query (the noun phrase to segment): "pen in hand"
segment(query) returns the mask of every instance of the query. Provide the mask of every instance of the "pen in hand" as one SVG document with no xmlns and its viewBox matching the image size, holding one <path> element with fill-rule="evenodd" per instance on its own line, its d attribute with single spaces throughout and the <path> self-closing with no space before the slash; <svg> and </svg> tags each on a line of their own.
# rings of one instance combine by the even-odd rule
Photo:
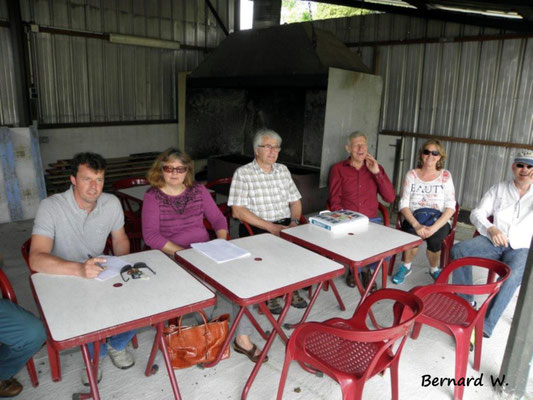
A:
<svg viewBox="0 0 533 400">
<path fill-rule="evenodd" d="M 98 263 L 94 263 L 103 270 L 106 268 Z M 94 258 L 89 254 L 87 254 L 87 255 L 89 259 Z"/>
</svg>

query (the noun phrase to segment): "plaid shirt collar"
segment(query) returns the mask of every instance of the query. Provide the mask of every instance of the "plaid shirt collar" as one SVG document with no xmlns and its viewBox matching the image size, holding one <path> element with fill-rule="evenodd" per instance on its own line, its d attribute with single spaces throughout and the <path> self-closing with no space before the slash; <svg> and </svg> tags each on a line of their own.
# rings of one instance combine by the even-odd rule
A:
<svg viewBox="0 0 533 400">
<path fill-rule="evenodd" d="M 255 171 L 258 173 L 269 174 L 263 170 L 259 165 L 256 159 L 254 158 L 252 165 Z M 277 163 L 275 163 L 272 165 L 272 169 L 271 173 L 275 173 L 278 169 L 279 167 Z"/>
</svg>

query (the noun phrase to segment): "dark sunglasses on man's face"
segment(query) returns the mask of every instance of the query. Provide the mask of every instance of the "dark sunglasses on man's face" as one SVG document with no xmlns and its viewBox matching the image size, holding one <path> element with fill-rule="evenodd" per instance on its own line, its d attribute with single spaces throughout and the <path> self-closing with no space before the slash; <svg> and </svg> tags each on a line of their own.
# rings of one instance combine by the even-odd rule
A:
<svg viewBox="0 0 533 400">
<path fill-rule="evenodd" d="M 175 172 L 179 173 L 183 173 L 187 172 L 188 168 L 184 166 L 173 167 L 169 166 L 163 166 L 162 168 L 164 172 L 169 173 Z"/>
<path fill-rule="evenodd" d="M 441 154 L 437 151 L 431 151 L 427 149 L 424 149 L 423 152 L 424 155 L 430 155 L 430 154 L 434 156 L 438 156 Z"/>
<path fill-rule="evenodd" d="M 525 168 L 529 170 L 529 169 L 533 168 L 533 166 L 531 165 L 519 163 L 517 163 L 515 164 L 518 169 L 520 169 Z"/>
</svg>

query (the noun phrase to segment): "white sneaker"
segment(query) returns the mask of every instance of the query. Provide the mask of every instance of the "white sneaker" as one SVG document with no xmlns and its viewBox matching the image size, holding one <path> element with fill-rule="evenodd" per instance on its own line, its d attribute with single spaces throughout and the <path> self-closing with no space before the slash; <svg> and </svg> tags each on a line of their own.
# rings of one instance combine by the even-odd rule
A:
<svg viewBox="0 0 533 400">
<path fill-rule="evenodd" d="M 126 348 L 120 351 L 115 349 L 108 345 L 108 352 L 110 356 L 111 360 L 115 366 L 120 369 L 127 369 L 133 366 L 135 363 L 134 359 L 131 353 L 126 350 Z"/>
<path fill-rule="evenodd" d="M 81 376 L 82 384 L 85 386 L 90 386 L 88 377 L 87 370 L 86 368 L 83 368 L 81 372 Z M 98 369 L 97 379 L 97 383 L 101 383 L 100 382 L 102 379 L 102 363 L 100 358 Z"/>
</svg>

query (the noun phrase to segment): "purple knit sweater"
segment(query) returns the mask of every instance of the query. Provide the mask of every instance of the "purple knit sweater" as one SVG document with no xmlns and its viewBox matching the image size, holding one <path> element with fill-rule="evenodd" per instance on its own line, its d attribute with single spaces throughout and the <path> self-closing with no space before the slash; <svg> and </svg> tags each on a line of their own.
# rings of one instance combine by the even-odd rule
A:
<svg viewBox="0 0 533 400">
<path fill-rule="evenodd" d="M 189 248 L 191 243 L 209 241 L 209 236 L 203 222 L 204 216 L 210 222 L 215 231 L 228 228 L 226 219 L 220 211 L 206 188 L 202 185 L 196 183 L 190 188 L 186 188 L 179 196 L 171 196 L 167 195 L 157 188 L 153 187 L 145 193 L 142 210 L 142 224 L 143 238 L 147 245 L 153 249 L 162 249 L 166 243 L 170 241 L 184 248 Z"/>
</svg>

